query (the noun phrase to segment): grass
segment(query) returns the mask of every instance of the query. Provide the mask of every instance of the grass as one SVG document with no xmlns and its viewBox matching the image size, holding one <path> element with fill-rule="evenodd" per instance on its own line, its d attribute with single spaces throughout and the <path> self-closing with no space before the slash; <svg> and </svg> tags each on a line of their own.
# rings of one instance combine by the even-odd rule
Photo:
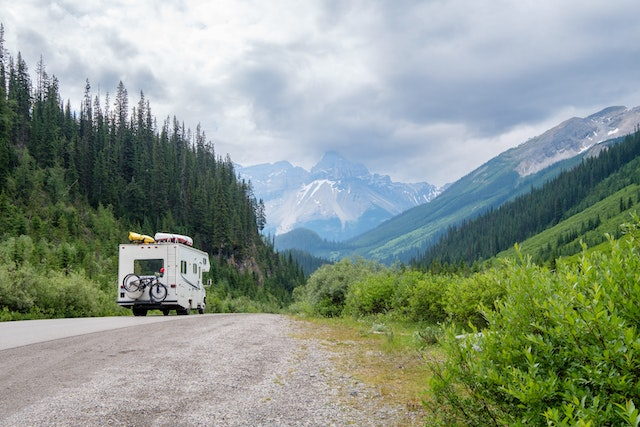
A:
<svg viewBox="0 0 640 427">
<path fill-rule="evenodd" d="M 430 375 L 426 360 L 438 356 L 437 346 L 424 345 L 422 330 L 418 325 L 410 325 L 391 323 L 374 319 L 360 320 L 345 318 L 303 319 L 305 326 L 302 338 L 318 340 L 325 349 L 329 351 L 336 367 L 341 373 L 350 377 L 364 385 L 387 404 L 407 411 L 408 418 L 424 420 L 426 412 L 423 403 L 426 399 L 425 393 Z"/>
</svg>

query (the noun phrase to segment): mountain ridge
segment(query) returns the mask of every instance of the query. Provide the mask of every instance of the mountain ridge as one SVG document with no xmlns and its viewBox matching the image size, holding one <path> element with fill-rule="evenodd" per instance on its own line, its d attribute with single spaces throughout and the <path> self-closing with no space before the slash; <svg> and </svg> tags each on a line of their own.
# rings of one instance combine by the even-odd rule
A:
<svg viewBox="0 0 640 427">
<path fill-rule="evenodd" d="M 511 150 L 528 152 L 528 159 L 522 159 L 515 170 L 522 176 L 526 176 L 537 172 L 560 161 L 576 156 L 602 142 L 631 132 L 638 123 L 638 117 L 640 113 L 640 107 L 629 108 L 622 106 L 614 106 L 606 108 L 583 119 L 576 117 L 571 118 L 518 146 Z M 560 140 L 563 145 L 557 145 Z"/>
<path fill-rule="evenodd" d="M 267 221 L 264 232 L 277 235 L 283 234 L 297 228 L 305 228 L 315 232 L 322 239 L 341 241 L 366 231 L 410 208 L 429 201 L 439 194 L 440 189 L 429 183 L 405 183 L 393 182 L 389 176 L 372 173 L 361 163 L 349 161 L 335 151 L 328 151 L 310 171 L 294 166 L 287 161 L 244 167 L 238 166 L 238 172 L 242 177 L 251 181 L 256 196 L 264 201 Z"/>
<path fill-rule="evenodd" d="M 562 173 L 542 186 L 503 204 L 499 207 L 448 229 L 437 244 L 430 247 L 415 261 L 423 266 L 445 264 L 473 263 L 486 260 L 503 252 L 513 253 L 514 242 L 534 257 L 534 262 L 553 264 L 558 256 L 571 256 L 581 251 L 583 244 L 592 247 L 606 241 L 605 233 L 615 236 L 620 234 L 619 227 L 637 207 L 639 201 L 640 163 L 640 131 L 627 136 L 603 142 L 608 148 L 595 157 L 587 157 L 575 167 Z M 549 232 L 553 227 L 557 231 L 556 236 Z"/>
<path fill-rule="evenodd" d="M 355 255 L 387 262 L 405 260 L 434 243 L 447 228 L 480 214 L 543 184 L 565 170 L 574 166 L 586 156 L 595 156 L 617 135 L 623 136 L 632 133 L 640 122 L 640 107 L 630 108 L 614 105 L 584 118 L 571 118 L 535 137 L 498 155 L 455 182 L 430 202 L 412 208 L 382 223 L 375 228 L 345 241 L 342 248 L 331 247 L 330 251 L 323 249 L 312 254 L 336 259 Z M 281 242 L 292 243 L 284 236 L 280 236 L 276 243 L 281 249 Z"/>
</svg>

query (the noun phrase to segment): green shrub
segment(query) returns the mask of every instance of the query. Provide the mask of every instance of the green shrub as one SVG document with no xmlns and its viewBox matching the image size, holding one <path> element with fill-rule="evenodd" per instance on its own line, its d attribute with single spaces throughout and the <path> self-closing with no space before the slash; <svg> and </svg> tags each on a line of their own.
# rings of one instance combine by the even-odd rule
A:
<svg viewBox="0 0 640 427">
<path fill-rule="evenodd" d="M 476 328 L 480 328 L 485 327 L 487 323 L 484 313 L 487 309 L 492 309 L 496 300 L 502 297 L 505 292 L 505 286 L 501 277 L 508 269 L 497 268 L 474 274 L 469 277 L 455 276 L 448 280 L 448 286 L 445 286 L 444 307 L 450 320 L 462 327 L 470 325 Z"/>
<path fill-rule="evenodd" d="M 59 272 L 55 272 L 50 275 L 46 283 L 41 283 L 38 304 L 43 310 L 52 312 L 58 317 L 84 317 L 95 316 L 100 313 L 99 300 L 100 289 L 96 285 L 85 278 L 75 273 L 68 275 Z"/>
<path fill-rule="evenodd" d="M 351 283 L 346 294 L 344 312 L 355 317 L 366 315 L 386 313 L 392 306 L 392 298 L 394 294 L 395 287 L 394 276 L 385 271 L 377 274 L 371 274 L 358 281 Z"/>
<path fill-rule="evenodd" d="M 440 275 L 425 274 L 416 272 L 412 272 L 404 275 L 406 280 L 411 280 L 413 284 L 407 304 L 407 309 L 409 320 L 419 322 L 423 321 L 434 324 L 442 322 L 447 319 L 447 314 L 445 308 L 445 299 L 446 291 L 450 285 L 451 277 Z"/>
<path fill-rule="evenodd" d="M 311 275 L 304 286 L 295 290 L 294 295 L 294 308 L 311 308 L 314 314 L 326 317 L 340 316 L 344 310 L 347 292 L 351 284 L 359 281 L 368 275 L 382 270 L 384 268 L 379 264 L 359 258 L 353 261 L 349 259 L 344 259 L 335 264 L 322 266 Z"/>
<path fill-rule="evenodd" d="M 640 395 L 640 337 L 638 333 L 638 302 L 640 298 L 640 258 L 631 238 L 618 242 L 611 240 L 611 253 L 584 252 L 578 265 L 559 263 L 557 272 L 550 272 L 531 264 L 529 259 L 522 257 L 508 268 L 491 273 L 495 282 L 502 282 L 506 292 L 493 311 L 484 312 L 489 326 L 484 331 L 456 338 L 455 331 L 450 330 L 442 345 L 447 355 L 445 362 L 433 365 L 432 392 L 437 405 L 434 415 L 442 425 L 563 425 L 638 425 L 637 411 L 633 405 Z"/>
<path fill-rule="evenodd" d="M 93 316 L 123 314 L 115 302 L 115 288 L 112 284 L 113 277 L 106 281 L 107 286 L 102 286 L 97 282 L 88 278 L 81 272 L 73 271 L 72 262 L 67 262 L 65 271 L 59 269 L 57 254 L 73 254 L 76 248 L 66 242 L 52 248 L 40 240 L 35 246 L 29 236 L 8 239 L 0 245 L 0 308 L 3 320 L 13 320 L 39 318 Z M 56 262 L 52 264 L 47 258 Z M 74 259 L 69 256 L 68 261 Z"/>
<path fill-rule="evenodd" d="M 428 325 L 423 328 L 414 332 L 412 336 L 412 343 L 414 347 L 420 350 L 433 345 L 437 343 L 441 340 L 443 333 L 443 328 L 437 325 Z"/>
<path fill-rule="evenodd" d="M 34 296 L 30 291 L 31 279 L 31 275 L 26 276 L 17 272 L 14 266 L 10 265 L 4 265 L 0 264 L 0 308 L 9 312 L 19 312 L 26 313 L 35 305 Z"/>
</svg>

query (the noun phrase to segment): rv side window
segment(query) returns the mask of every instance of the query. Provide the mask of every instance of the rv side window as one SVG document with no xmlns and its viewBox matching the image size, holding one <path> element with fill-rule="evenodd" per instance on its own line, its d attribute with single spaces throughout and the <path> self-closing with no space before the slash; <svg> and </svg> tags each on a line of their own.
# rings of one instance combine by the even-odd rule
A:
<svg viewBox="0 0 640 427">
<path fill-rule="evenodd" d="M 187 272 L 187 262 L 185 261 L 181 261 L 181 272 L 182 274 L 186 274 Z"/>
<path fill-rule="evenodd" d="M 159 273 L 164 266 L 164 259 L 144 259 L 142 260 L 134 260 L 134 273 L 140 276 L 149 276 L 154 275 Z"/>
<path fill-rule="evenodd" d="M 197 263 L 196 265 L 194 262 L 193 267 L 193 274 L 197 275 L 198 271 Z"/>
</svg>

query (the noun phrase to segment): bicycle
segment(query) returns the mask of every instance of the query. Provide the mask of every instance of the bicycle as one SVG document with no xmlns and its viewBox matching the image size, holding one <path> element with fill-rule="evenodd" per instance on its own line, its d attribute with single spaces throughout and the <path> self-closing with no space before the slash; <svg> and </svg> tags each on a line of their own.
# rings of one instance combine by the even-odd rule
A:
<svg viewBox="0 0 640 427">
<path fill-rule="evenodd" d="M 129 273 L 123 280 L 123 286 L 126 291 L 134 294 L 140 292 L 140 295 L 148 286 L 150 300 L 157 303 L 165 300 L 168 294 L 167 286 L 158 281 L 158 276 L 155 275 L 151 276 L 145 276 L 141 277 L 133 273 Z"/>
</svg>

